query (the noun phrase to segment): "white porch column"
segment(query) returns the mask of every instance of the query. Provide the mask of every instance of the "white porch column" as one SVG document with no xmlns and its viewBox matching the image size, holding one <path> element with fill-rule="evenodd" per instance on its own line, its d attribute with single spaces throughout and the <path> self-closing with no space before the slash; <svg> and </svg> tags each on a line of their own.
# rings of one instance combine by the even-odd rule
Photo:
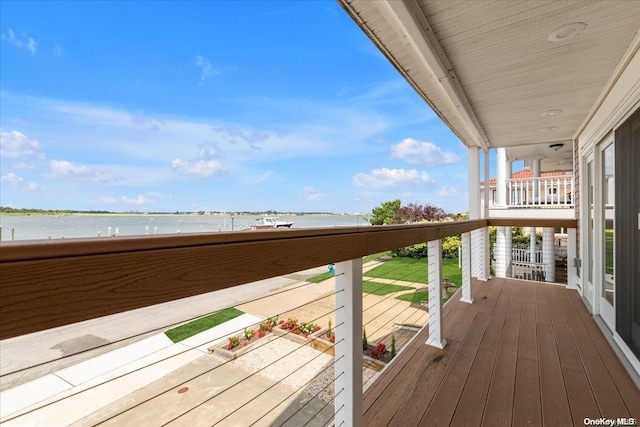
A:
<svg viewBox="0 0 640 427">
<path fill-rule="evenodd" d="M 497 226 L 496 241 L 494 249 L 494 254 L 496 263 L 495 266 L 495 273 L 496 277 L 506 277 L 507 264 L 506 259 L 506 227 L 502 226 Z"/>
<path fill-rule="evenodd" d="M 468 180 L 469 202 L 469 219 L 480 219 L 480 189 L 479 166 L 479 147 L 470 147 L 468 150 Z"/>
<path fill-rule="evenodd" d="M 470 147 L 468 150 L 468 180 L 469 202 L 469 220 L 481 218 L 480 195 L 480 166 L 479 147 Z M 474 277 L 480 277 L 480 271 L 482 267 L 481 257 L 479 244 L 480 242 L 480 230 L 475 230 L 471 232 L 471 275 Z M 485 187 L 485 193 L 489 190 Z"/>
<path fill-rule="evenodd" d="M 471 235 L 468 233 L 462 233 L 462 250 L 461 257 L 462 281 L 462 295 L 460 301 L 468 303 L 473 303 L 471 283 Z"/>
<path fill-rule="evenodd" d="M 533 189 L 532 194 L 533 192 L 533 199 L 530 203 L 536 204 L 540 203 L 539 184 L 539 179 L 534 178 L 541 178 L 541 159 L 531 159 L 531 168 L 533 179 L 532 183 Z"/>
<path fill-rule="evenodd" d="M 543 240 L 542 245 L 543 255 L 543 259 L 545 275 L 545 282 L 555 282 L 555 250 L 554 246 L 555 242 L 554 237 L 554 229 L 550 227 L 545 227 L 543 230 Z"/>
<path fill-rule="evenodd" d="M 490 251 L 489 228 L 485 227 L 478 231 L 480 231 L 482 235 L 482 251 L 483 249 L 482 258 L 482 275 L 477 277 L 480 280 L 487 281 L 490 277 Z M 484 153 L 484 169 L 485 183 L 488 183 L 490 178 L 490 151 L 486 150 Z M 489 218 L 489 193 L 485 191 L 485 201 L 484 218 Z"/>
<path fill-rule="evenodd" d="M 530 263 L 535 263 L 537 262 L 536 251 L 536 227 L 530 227 Z"/>
<path fill-rule="evenodd" d="M 362 258 L 336 263 L 335 281 L 336 293 L 336 319 L 335 332 L 336 336 L 335 355 L 335 379 L 334 386 L 335 400 L 334 405 L 335 425 L 362 427 L 363 389 L 362 364 L 363 355 L 362 342 L 363 323 L 362 316 Z"/>
<path fill-rule="evenodd" d="M 577 233 L 575 228 L 569 228 L 567 231 L 567 289 L 578 289 L 577 284 L 579 279 L 577 273 L 577 269 L 575 265 L 575 260 L 577 257 Z"/>
<path fill-rule="evenodd" d="M 507 206 L 507 189 L 506 185 L 507 173 L 508 164 L 507 166 L 506 149 L 504 148 L 497 148 L 497 171 L 496 194 L 496 205 L 501 206 Z"/>
<path fill-rule="evenodd" d="M 445 347 L 446 343 L 442 336 L 442 302 L 441 259 L 442 255 L 441 250 L 441 240 L 437 240 L 428 242 L 428 296 L 429 318 L 429 336 L 425 344 L 441 349 Z"/>
<path fill-rule="evenodd" d="M 508 180 L 512 179 L 513 164 L 513 160 L 507 160 L 506 165 L 506 175 L 505 175 Z M 506 203 L 509 205 L 515 203 L 513 199 L 514 195 L 509 193 L 507 194 L 506 195 Z"/>
<path fill-rule="evenodd" d="M 512 227 L 508 226 L 510 227 L 505 227 L 505 244 L 504 248 L 505 258 L 505 277 L 512 277 L 510 268 L 512 260 Z"/>
</svg>

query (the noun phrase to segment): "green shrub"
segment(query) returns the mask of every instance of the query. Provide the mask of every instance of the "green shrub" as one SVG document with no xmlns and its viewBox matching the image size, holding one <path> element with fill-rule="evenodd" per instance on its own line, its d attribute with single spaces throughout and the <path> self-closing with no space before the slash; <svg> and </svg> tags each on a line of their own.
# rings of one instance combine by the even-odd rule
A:
<svg viewBox="0 0 640 427">
<path fill-rule="evenodd" d="M 396 249 L 392 251 L 392 257 L 403 257 L 412 258 L 416 259 L 427 258 L 428 252 L 428 248 L 426 243 L 422 243 L 414 245 L 403 248 Z"/>
<path fill-rule="evenodd" d="M 456 235 L 452 236 L 449 236 L 442 239 L 442 258 L 449 258 L 458 259 L 458 250 L 461 244 L 461 235 Z"/>
</svg>

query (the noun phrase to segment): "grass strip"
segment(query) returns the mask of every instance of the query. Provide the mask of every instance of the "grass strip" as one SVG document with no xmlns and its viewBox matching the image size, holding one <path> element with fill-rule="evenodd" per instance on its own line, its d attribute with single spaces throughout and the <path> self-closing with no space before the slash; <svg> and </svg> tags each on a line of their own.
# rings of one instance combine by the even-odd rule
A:
<svg viewBox="0 0 640 427">
<path fill-rule="evenodd" d="M 182 341 L 188 338 L 234 318 L 244 314 L 243 312 L 232 307 L 217 312 L 202 318 L 190 322 L 169 330 L 165 332 L 166 336 L 175 343 Z"/>
<path fill-rule="evenodd" d="M 428 283 L 428 263 L 427 258 L 418 259 L 397 257 L 384 262 L 384 263 L 370 270 L 366 274 L 367 277 L 380 278 L 426 284 Z M 442 258 L 442 275 L 460 287 L 462 277 L 461 270 L 458 266 L 458 259 Z"/>
<path fill-rule="evenodd" d="M 363 281 L 363 292 L 372 294 L 382 296 L 392 293 L 409 290 L 412 290 L 416 288 L 406 286 L 397 285 L 391 284 L 385 284 L 377 282 L 371 281 Z"/>
<path fill-rule="evenodd" d="M 411 303 L 415 303 L 428 302 L 428 291 L 415 291 L 417 292 L 402 294 L 395 297 L 395 298 L 399 300 L 407 301 Z"/>
<path fill-rule="evenodd" d="M 334 276 L 334 274 L 327 272 L 310 277 L 305 282 L 314 283 L 319 283 L 330 278 Z M 390 256 L 391 252 L 387 251 L 386 252 L 382 252 L 370 255 L 363 257 L 363 265 L 371 261 L 376 260 L 385 256 Z"/>
<path fill-rule="evenodd" d="M 307 279 L 304 281 L 311 283 L 319 283 L 330 278 L 334 276 L 334 274 L 333 273 L 325 272 Z"/>
</svg>

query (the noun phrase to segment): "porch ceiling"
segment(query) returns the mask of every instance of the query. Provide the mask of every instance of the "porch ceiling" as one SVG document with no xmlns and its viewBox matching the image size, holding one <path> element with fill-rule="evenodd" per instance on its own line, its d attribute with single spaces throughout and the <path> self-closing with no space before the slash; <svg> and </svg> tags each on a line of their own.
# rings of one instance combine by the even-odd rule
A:
<svg viewBox="0 0 640 427">
<path fill-rule="evenodd" d="M 356 0 L 337 0 L 403 75 L 467 146 L 508 147 L 538 144 L 542 147 L 558 141 L 571 142 L 616 74 L 619 65 L 630 51 L 638 50 L 638 33 L 640 18 L 640 3 L 635 1 L 519 1 L 409 0 L 405 2 Z M 582 22 L 587 26 L 575 37 L 554 41 L 549 40 L 550 35 L 563 26 Z"/>
</svg>

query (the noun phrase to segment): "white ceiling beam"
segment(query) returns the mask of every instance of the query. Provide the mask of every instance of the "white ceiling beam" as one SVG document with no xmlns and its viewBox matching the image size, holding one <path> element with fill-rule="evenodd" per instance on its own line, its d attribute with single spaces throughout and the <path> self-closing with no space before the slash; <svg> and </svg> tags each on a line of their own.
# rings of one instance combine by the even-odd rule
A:
<svg viewBox="0 0 640 427">
<path fill-rule="evenodd" d="M 486 151 L 490 145 L 488 139 L 477 118 L 446 56 L 434 35 L 429 23 L 415 0 L 403 1 L 385 0 L 380 5 L 381 12 L 387 16 L 388 22 L 392 23 L 403 35 L 432 76 L 436 85 L 442 91 L 444 98 L 448 100 L 473 139 L 475 144 Z"/>
</svg>

